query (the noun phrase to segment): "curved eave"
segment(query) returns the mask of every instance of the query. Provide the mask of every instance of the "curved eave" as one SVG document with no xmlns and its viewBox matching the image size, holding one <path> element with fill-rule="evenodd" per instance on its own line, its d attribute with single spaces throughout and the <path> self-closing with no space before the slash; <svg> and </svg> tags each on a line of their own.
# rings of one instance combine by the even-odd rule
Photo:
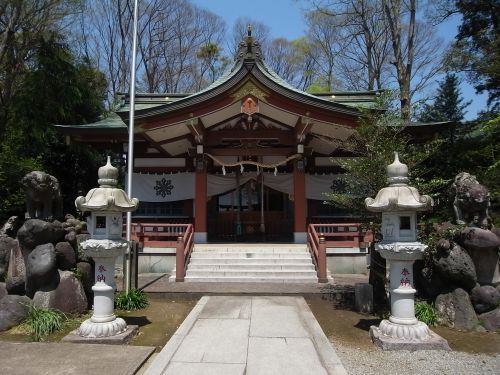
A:
<svg viewBox="0 0 500 375">
<path fill-rule="evenodd" d="M 288 99 L 310 106 L 320 109 L 351 116 L 360 116 L 361 112 L 352 106 L 336 103 L 331 101 L 296 89 L 273 73 L 269 73 L 268 69 L 263 63 L 253 60 L 243 60 L 236 63 L 233 68 L 205 89 L 170 103 L 152 108 L 136 110 L 135 115 L 136 119 L 146 118 L 184 109 L 198 105 L 214 99 L 232 90 L 249 74 L 266 87 Z M 119 115 L 126 116 L 123 112 Z M 123 118 L 124 121 L 128 120 Z"/>
<path fill-rule="evenodd" d="M 248 72 L 243 64 L 238 64 L 231 70 L 230 70 L 213 83 L 206 88 L 198 92 L 165 105 L 158 106 L 154 108 L 135 111 L 135 118 L 137 119 L 146 118 L 191 107 L 215 98 L 220 95 L 229 90 L 244 78 Z"/>
<path fill-rule="evenodd" d="M 358 116 L 361 114 L 359 110 L 350 106 L 338 103 L 298 90 L 279 77 L 274 72 L 270 73 L 265 65 L 259 62 L 253 64 L 251 72 L 254 77 L 261 82 L 265 83 L 267 87 L 289 99 L 308 105 L 314 106 L 319 108 L 353 116 Z"/>
<path fill-rule="evenodd" d="M 121 135 L 128 134 L 128 128 L 125 124 L 123 127 L 93 126 L 69 125 L 53 125 L 61 134 L 68 135 L 77 135 L 94 134 L 98 133 L 98 134 Z"/>
</svg>

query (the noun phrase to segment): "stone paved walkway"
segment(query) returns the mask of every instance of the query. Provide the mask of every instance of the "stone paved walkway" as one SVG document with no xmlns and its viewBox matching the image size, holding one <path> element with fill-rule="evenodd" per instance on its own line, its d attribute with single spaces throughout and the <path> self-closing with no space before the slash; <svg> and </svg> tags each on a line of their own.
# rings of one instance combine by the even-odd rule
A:
<svg viewBox="0 0 500 375">
<path fill-rule="evenodd" d="M 2 364 L 0 368 L 0 375 L 90 375 L 96 374 L 115 375 L 134 375 L 155 349 L 153 347 L 114 345 L 61 343 L 20 343 L 0 342 L 0 349 Z"/>
<path fill-rule="evenodd" d="M 169 374 L 182 375 L 267 375 L 298 375 L 347 374 L 335 352 L 306 303 L 303 297 L 281 296 L 204 296 L 198 303 L 163 349 L 144 373 L 150 375 Z"/>
</svg>

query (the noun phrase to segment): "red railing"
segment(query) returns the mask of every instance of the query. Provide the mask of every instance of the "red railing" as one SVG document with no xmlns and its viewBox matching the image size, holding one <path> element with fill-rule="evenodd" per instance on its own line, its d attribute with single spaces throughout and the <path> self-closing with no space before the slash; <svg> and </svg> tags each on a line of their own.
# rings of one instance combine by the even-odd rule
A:
<svg viewBox="0 0 500 375">
<path fill-rule="evenodd" d="M 325 238 L 325 242 L 327 243 L 327 247 L 336 247 L 355 248 L 364 247 L 362 242 L 373 242 L 373 237 L 371 231 L 364 230 L 359 223 L 337 223 L 335 224 L 310 224 L 316 233 L 322 233 Z"/>
<path fill-rule="evenodd" d="M 138 242 L 143 249 L 145 247 L 176 248 L 176 281 L 184 281 L 186 266 L 189 260 L 193 247 L 194 230 L 192 224 L 173 224 L 151 223 L 132 223 L 131 239 Z"/>
<path fill-rule="evenodd" d="M 321 236 L 316 232 L 314 224 L 310 224 L 308 227 L 307 241 L 309 250 L 310 252 L 317 271 L 318 280 L 320 283 L 324 283 L 328 282 L 327 276 L 326 253 L 326 249 L 325 238 Z"/>
<path fill-rule="evenodd" d="M 366 243 L 374 241 L 371 231 L 366 231 L 362 229 L 360 224 L 356 223 L 344 223 L 340 224 L 308 224 L 308 236 L 307 240 L 309 250 L 315 263 L 319 282 L 327 282 L 326 248 L 355 248 L 368 247 Z"/>
<path fill-rule="evenodd" d="M 184 281 L 186 270 L 187 265 L 194 245 L 194 232 L 192 224 L 188 224 L 185 232 L 177 237 L 176 258 L 176 281 L 179 282 Z"/>
</svg>

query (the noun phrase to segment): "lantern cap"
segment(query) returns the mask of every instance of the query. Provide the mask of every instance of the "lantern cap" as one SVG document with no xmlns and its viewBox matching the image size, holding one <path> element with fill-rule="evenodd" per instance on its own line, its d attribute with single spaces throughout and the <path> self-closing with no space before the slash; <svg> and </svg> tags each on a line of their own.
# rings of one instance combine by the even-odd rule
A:
<svg viewBox="0 0 500 375">
<path fill-rule="evenodd" d="M 138 199 L 134 198 L 130 199 L 126 193 L 122 189 L 116 188 L 118 181 L 118 169 L 111 165 L 110 157 L 108 156 L 106 165 L 102 166 L 98 171 L 98 182 L 100 186 L 89 191 L 85 197 L 79 196 L 75 201 L 76 208 L 82 212 L 89 211 L 126 212 L 131 212 L 136 210 L 139 203 Z"/>
<path fill-rule="evenodd" d="M 433 204 L 433 199 L 427 195 L 420 195 L 417 189 L 408 185 L 408 169 L 407 165 L 400 162 L 396 151 L 393 163 L 387 166 L 387 181 L 390 186 L 380 189 L 375 198 L 365 198 L 365 204 L 368 210 L 373 212 L 418 211 L 425 211 L 430 209 Z"/>
</svg>

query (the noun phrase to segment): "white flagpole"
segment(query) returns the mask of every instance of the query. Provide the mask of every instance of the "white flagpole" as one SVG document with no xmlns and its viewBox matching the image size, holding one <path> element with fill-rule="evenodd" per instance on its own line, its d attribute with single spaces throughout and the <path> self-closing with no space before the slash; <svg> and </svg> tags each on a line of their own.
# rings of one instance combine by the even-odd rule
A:
<svg viewBox="0 0 500 375">
<path fill-rule="evenodd" d="M 129 198 L 132 198 L 132 180 L 134 156 L 134 127 L 135 105 L 135 92 L 136 60 L 137 38 L 138 10 L 138 0 L 134 0 L 133 36 L 131 73 L 130 77 L 129 114 L 129 136 L 128 141 L 127 170 L 127 188 L 126 190 Z M 128 295 L 130 289 L 131 279 L 130 281 L 131 253 L 131 212 L 127 212 L 126 219 L 127 223 L 126 228 L 126 240 L 129 241 L 129 245 L 127 249 L 125 271 L 125 291 Z"/>
</svg>

